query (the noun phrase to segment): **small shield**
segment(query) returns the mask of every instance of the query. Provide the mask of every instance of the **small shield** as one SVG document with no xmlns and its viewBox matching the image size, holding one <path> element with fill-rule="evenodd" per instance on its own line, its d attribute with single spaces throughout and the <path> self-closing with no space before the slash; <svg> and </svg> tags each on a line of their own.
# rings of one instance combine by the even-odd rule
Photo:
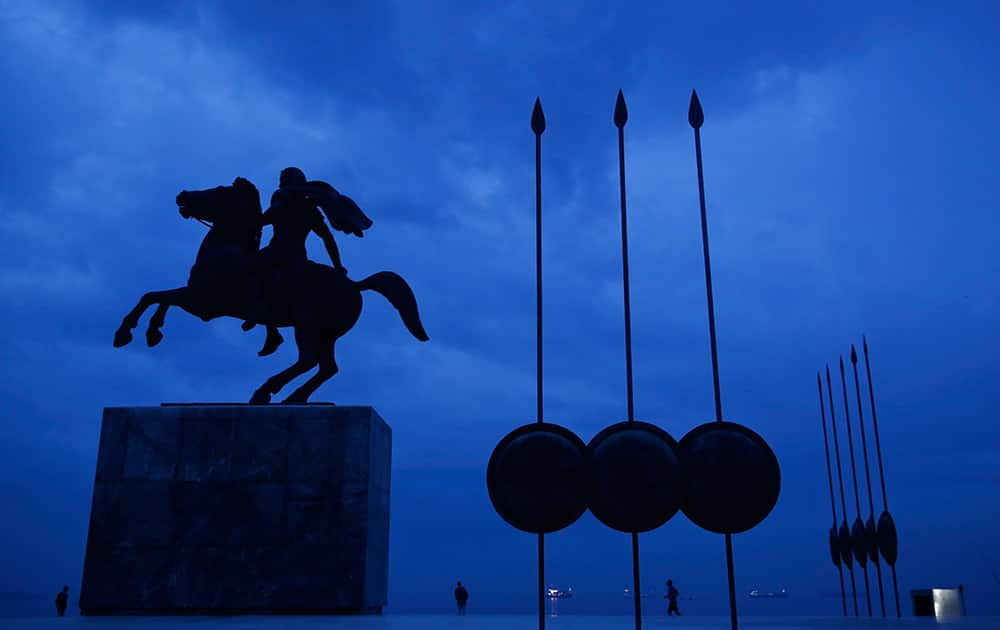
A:
<svg viewBox="0 0 1000 630">
<path fill-rule="evenodd" d="M 851 569 L 852 565 L 851 537 L 849 528 L 845 519 L 840 526 L 838 535 L 839 541 L 839 545 L 838 545 L 844 565 Z"/>
<path fill-rule="evenodd" d="M 871 562 L 877 564 L 879 561 L 879 557 L 876 527 L 873 516 L 869 516 L 865 528 L 865 535 L 866 549 Z"/>
<path fill-rule="evenodd" d="M 878 523 L 877 530 L 878 547 L 882 556 L 890 566 L 894 565 L 897 559 L 898 544 L 896 527 L 892 518 L 888 511 L 884 511 L 881 515 Z"/>
<path fill-rule="evenodd" d="M 855 559 L 860 566 L 864 567 L 867 559 L 867 549 L 865 537 L 865 527 L 863 522 L 859 516 L 855 521 L 852 527 L 851 534 L 851 541 L 852 549 Z"/>
<path fill-rule="evenodd" d="M 841 560 L 837 530 L 836 526 L 831 526 L 829 533 L 829 547 L 832 561 L 835 566 L 840 567 L 841 565 Z"/>
</svg>

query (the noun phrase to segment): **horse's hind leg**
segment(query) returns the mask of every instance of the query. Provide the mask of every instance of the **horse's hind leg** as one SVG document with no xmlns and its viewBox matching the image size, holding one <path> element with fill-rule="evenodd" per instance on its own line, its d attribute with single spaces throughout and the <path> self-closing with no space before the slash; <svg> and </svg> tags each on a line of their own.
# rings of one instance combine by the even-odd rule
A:
<svg viewBox="0 0 1000 630">
<path fill-rule="evenodd" d="M 319 352 L 319 370 L 282 402 L 287 403 L 305 403 L 318 387 L 335 375 L 339 371 L 335 359 L 334 353 L 336 337 L 328 336 L 322 340 Z"/>
<path fill-rule="evenodd" d="M 132 341 L 132 337 L 131 330 L 135 328 L 138 324 L 138 320 L 148 307 L 155 303 L 162 303 L 164 299 L 183 289 L 174 289 L 174 290 L 150 292 L 144 294 L 140 299 L 136 306 L 124 317 L 120 326 L 116 331 L 113 343 L 114 347 L 120 347 L 126 345 Z"/>
<path fill-rule="evenodd" d="M 160 303 L 150 320 L 146 333 L 147 345 L 153 347 L 160 343 L 163 338 L 163 334 L 160 329 L 164 324 L 166 314 L 171 304 L 164 303 Z"/>
<path fill-rule="evenodd" d="M 269 402 L 272 395 L 276 394 L 293 379 L 313 368 L 318 362 L 319 333 L 313 330 L 306 331 L 295 328 L 295 340 L 299 351 L 298 360 L 291 366 L 266 380 L 254 393 L 250 400 L 250 404 L 265 404 Z"/>
<path fill-rule="evenodd" d="M 258 353 L 258 356 L 264 357 L 274 353 L 284 340 L 277 327 L 270 325 L 266 326 L 266 337 L 265 342 L 262 348 Z"/>
</svg>

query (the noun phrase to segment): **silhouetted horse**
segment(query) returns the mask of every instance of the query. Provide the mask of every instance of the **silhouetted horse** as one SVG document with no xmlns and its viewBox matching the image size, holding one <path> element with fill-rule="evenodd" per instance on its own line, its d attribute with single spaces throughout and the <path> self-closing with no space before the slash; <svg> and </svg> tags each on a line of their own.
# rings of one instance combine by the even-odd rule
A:
<svg viewBox="0 0 1000 630">
<path fill-rule="evenodd" d="M 144 294 L 134 309 L 125 316 L 115 335 L 114 346 L 121 347 L 131 342 L 133 329 L 146 309 L 154 303 L 159 306 L 150 321 L 146 336 L 149 347 L 157 345 L 163 338 L 161 330 L 168 307 L 178 306 L 205 321 L 224 316 L 246 318 L 248 269 L 259 248 L 262 213 L 258 189 L 246 179 L 238 178 L 230 185 L 202 191 L 183 191 L 176 197 L 181 214 L 211 223 L 211 228 L 202 242 L 186 287 Z M 299 356 L 293 365 L 268 379 L 253 393 L 250 403 L 266 403 L 293 379 L 319 365 L 319 370 L 283 402 L 303 403 L 323 383 L 338 371 L 334 353 L 335 342 L 352 328 L 360 316 L 362 305 L 361 291 L 373 290 L 385 297 L 399 312 L 404 325 L 418 340 L 427 341 L 413 292 L 403 278 L 393 272 L 383 271 L 356 282 L 330 267 L 309 261 L 293 278 L 283 277 L 279 286 L 268 287 L 265 316 L 260 323 L 281 327 L 293 326 Z"/>
</svg>

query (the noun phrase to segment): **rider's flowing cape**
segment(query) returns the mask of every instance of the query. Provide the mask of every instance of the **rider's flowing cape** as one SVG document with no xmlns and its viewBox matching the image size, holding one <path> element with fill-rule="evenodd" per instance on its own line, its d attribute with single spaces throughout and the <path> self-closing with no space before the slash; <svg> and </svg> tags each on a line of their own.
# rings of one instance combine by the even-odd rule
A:
<svg viewBox="0 0 1000 630">
<path fill-rule="evenodd" d="M 333 229 L 363 238 L 363 231 L 371 227 L 373 222 L 350 197 L 340 194 L 333 186 L 326 182 L 318 180 L 308 181 L 304 186 L 290 186 L 286 188 L 303 192 L 313 199 L 323 212 Z"/>
</svg>

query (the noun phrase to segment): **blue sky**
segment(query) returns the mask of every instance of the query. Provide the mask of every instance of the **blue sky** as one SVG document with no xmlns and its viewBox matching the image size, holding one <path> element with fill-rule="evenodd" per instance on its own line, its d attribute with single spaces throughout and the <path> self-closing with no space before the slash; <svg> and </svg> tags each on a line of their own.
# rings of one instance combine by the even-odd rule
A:
<svg viewBox="0 0 1000 630">
<path fill-rule="evenodd" d="M 588 439 L 625 415 L 614 96 L 623 88 L 631 116 L 626 129 L 637 417 L 655 422 L 677 437 L 714 416 L 692 134 L 685 118 L 690 90 L 697 87 L 707 114 L 703 135 L 724 406 L 727 418 L 751 426 L 771 443 L 783 468 L 782 496 L 768 521 L 735 539 L 737 587 L 794 588 L 787 604 L 742 604 L 745 612 L 839 612 L 836 576 L 825 549 L 829 510 L 814 372 L 869 335 L 891 507 L 900 531 L 900 590 L 964 582 L 972 611 L 1000 613 L 1000 546 L 991 530 L 1000 510 L 997 419 L 998 199 L 997 11 L 990 3 L 648 3 L 353 3 L 164 3 L 165 9 L 111 2 L 2 2 L 0 6 L 0 73 L 7 97 L 0 102 L 0 276 L 3 361 L 0 494 L 7 516 L 0 525 L 1 591 L 49 591 L 66 582 L 78 593 L 102 407 L 190 400 L 244 400 L 263 379 L 294 361 L 292 343 L 267 360 L 255 357 L 262 332 L 243 333 L 234 319 L 206 323 L 172 312 L 160 347 L 111 348 L 112 331 L 142 292 L 182 284 L 204 231 L 175 213 L 174 194 L 249 177 L 267 199 L 283 166 L 295 165 L 353 197 L 376 223 L 363 240 L 337 237 L 345 264 L 355 278 L 386 268 L 403 274 L 416 291 L 431 343 L 413 342 L 387 304 L 371 298 L 356 328 L 337 345 L 341 371 L 313 399 L 374 406 L 395 430 L 389 604 L 396 610 L 448 607 L 455 578 L 468 583 L 475 609 L 531 610 L 535 538 L 508 528 L 491 509 L 485 487 L 485 462 L 500 436 L 534 418 L 534 193 L 530 105 L 540 95 L 549 124 L 544 139 L 546 416 Z M 622 592 L 631 577 L 628 536 L 607 530 L 588 515 L 547 541 L 549 577 L 580 593 L 564 610 L 628 612 Z M 698 530 L 681 515 L 641 540 L 642 574 L 651 591 L 672 576 L 696 613 L 725 613 L 723 539 Z M 326 259 L 318 240 L 309 252 Z"/>
</svg>

